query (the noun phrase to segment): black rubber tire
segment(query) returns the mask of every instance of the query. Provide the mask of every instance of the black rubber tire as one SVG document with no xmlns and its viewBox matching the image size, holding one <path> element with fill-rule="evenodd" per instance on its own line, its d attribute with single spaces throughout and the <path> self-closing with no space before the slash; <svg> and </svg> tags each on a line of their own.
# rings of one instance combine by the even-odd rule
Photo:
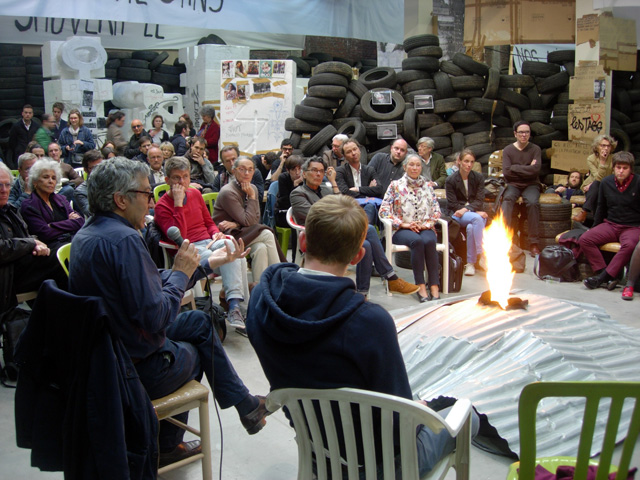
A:
<svg viewBox="0 0 640 480">
<path fill-rule="evenodd" d="M 366 130 L 362 122 L 355 120 L 350 120 L 337 129 L 337 134 L 345 134 L 362 144 L 366 139 Z"/>
<path fill-rule="evenodd" d="M 610 128 L 610 135 L 618 141 L 618 145 L 615 152 L 622 151 L 630 151 L 631 143 L 630 139 L 627 133 L 621 129 L 615 128 Z"/>
<path fill-rule="evenodd" d="M 562 202 L 564 203 L 554 204 L 544 203 L 540 204 L 540 220 L 545 221 L 564 221 L 571 218 L 572 206 L 570 203 L 566 203 Z"/>
<path fill-rule="evenodd" d="M 327 61 L 319 64 L 314 68 L 314 74 L 327 73 L 332 73 L 339 74 L 345 76 L 349 80 L 351 80 L 353 76 L 353 71 L 351 67 L 347 64 L 340 62 L 331 61 Z"/>
<path fill-rule="evenodd" d="M 438 72 L 434 74 L 434 81 L 439 99 L 447 99 L 455 97 L 455 92 L 452 86 L 450 76 L 443 72 Z"/>
<path fill-rule="evenodd" d="M 311 139 L 302 149 L 303 154 L 306 158 L 314 155 L 321 149 L 329 143 L 333 137 L 337 134 L 337 130 L 331 125 L 327 125 L 315 135 Z"/>
<path fill-rule="evenodd" d="M 616 88 L 614 88 L 612 93 L 614 98 L 614 105 L 617 109 L 628 117 L 629 117 L 633 114 L 631 98 L 627 90 Z M 629 120 L 621 123 L 627 123 L 630 121 L 630 117 Z"/>
<path fill-rule="evenodd" d="M 11 88 L 7 89 L 0 89 L 0 100 L 5 101 L 5 100 L 20 99 L 24 100 L 26 97 L 26 90 L 23 88 Z M 42 87 L 39 89 L 42 90 Z M 32 87 L 34 86 L 29 86 Z"/>
<path fill-rule="evenodd" d="M 402 64 L 402 70 L 419 70 L 429 72 L 436 72 L 440 69 L 440 64 L 439 60 L 433 57 L 414 57 L 403 59 Z"/>
<path fill-rule="evenodd" d="M 395 88 L 397 83 L 395 70 L 390 67 L 377 67 L 366 72 L 359 77 L 359 81 L 368 89 L 390 88 Z"/>
<path fill-rule="evenodd" d="M 291 55 L 286 58 L 292 60 L 296 65 L 296 70 L 297 74 L 300 74 L 304 76 L 308 76 L 312 71 L 311 66 L 303 59 L 300 57 Z"/>
<path fill-rule="evenodd" d="M 540 97 L 542 101 L 542 108 L 546 109 L 550 108 L 557 103 L 557 93 L 544 93 L 546 94 L 541 94 Z"/>
<path fill-rule="evenodd" d="M 133 58 L 129 58 L 131 59 L 122 59 L 121 62 L 121 67 L 125 67 L 143 69 L 149 69 L 149 66 L 150 62 L 146 60 Z"/>
<path fill-rule="evenodd" d="M 301 59 L 312 69 L 320 63 L 317 58 L 312 57 L 308 56 L 301 57 Z"/>
<path fill-rule="evenodd" d="M 353 93 L 360 99 L 368 90 L 359 80 L 351 80 L 348 85 L 348 89 Z"/>
<path fill-rule="evenodd" d="M 395 90 L 391 90 L 392 106 L 390 107 L 386 105 L 372 105 L 372 95 L 377 91 L 390 91 L 387 89 L 382 88 L 370 90 L 361 99 L 360 104 L 362 111 L 362 119 L 370 121 L 389 121 L 399 119 L 403 117 L 406 107 L 405 101 L 401 94 Z M 382 110 L 390 110 L 388 111 L 378 111 L 383 107 L 387 107 Z"/>
<path fill-rule="evenodd" d="M 105 68 L 105 78 L 110 79 L 113 81 L 117 80 L 117 76 L 118 70 L 117 68 L 108 68 L 110 69 Z"/>
<path fill-rule="evenodd" d="M 318 97 L 325 98 L 342 99 L 346 97 L 347 90 L 345 87 L 330 85 L 317 85 L 308 88 L 308 95 Z"/>
<path fill-rule="evenodd" d="M 563 65 L 563 66 L 570 77 L 575 76 L 575 63 L 573 62 L 565 62 Z"/>
<path fill-rule="evenodd" d="M 500 71 L 496 68 L 490 68 L 486 83 L 485 91 L 482 98 L 494 99 L 498 98 L 497 97 L 498 91 L 500 87 Z"/>
<path fill-rule="evenodd" d="M 462 99 L 467 100 L 471 98 L 482 98 L 484 93 L 483 90 L 462 90 L 460 91 L 456 91 L 456 97 Z"/>
<path fill-rule="evenodd" d="M 160 73 L 154 70 L 151 75 L 151 79 L 152 83 L 169 85 L 171 87 L 175 86 L 176 87 L 180 86 L 180 79 L 179 75 L 175 75 Z"/>
<path fill-rule="evenodd" d="M 137 51 L 133 51 L 131 54 L 132 59 L 142 60 L 147 62 L 151 62 L 153 60 L 159 55 L 157 52 L 149 50 L 141 50 Z"/>
<path fill-rule="evenodd" d="M 155 70 L 156 72 L 165 74 L 178 75 L 178 77 L 181 73 L 185 73 L 186 69 L 180 66 L 175 66 L 171 65 L 161 64 Z"/>
<path fill-rule="evenodd" d="M 26 74 L 26 67 L 7 67 L 3 68 L 0 68 L 0 77 L 6 78 L 7 77 L 24 77 Z"/>
<path fill-rule="evenodd" d="M 513 144 L 515 139 L 512 137 L 496 137 L 492 143 L 492 146 L 493 144 L 495 150 L 501 150 L 507 147 L 508 145 Z"/>
<path fill-rule="evenodd" d="M 547 63 L 556 63 L 561 65 L 567 62 L 575 62 L 575 50 L 556 50 L 558 51 L 547 52 Z"/>
<path fill-rule="evenodd" d="M 36 74 L 26 74 L 25 79 L 27 85 L 42 85 L 44 81 L 44 77 L 42 75 Z"/>
<path fill-rule="evenodd" d="M 5 67 L 25 67 L 26 63 L 25 61 L 25 57 L 21 56 L 0 56 L 0 67 L 4 68 Z M 41 63 L 40 66 L 41 69 Z"/>
<path fill-rule="evenodd" d="M 535 80 L 532 76 L 528 75 L 516 74 L 511 75 L 500 75 L 500 88 L 527 88 L 531 87 L 535 84 Z"/>
<path fill-rule="evenodd" d="M 42 76 L 43 72 L 43 68 L 41 64 L 27 64 L 29 65 L 25 65 L 25 67 L 27 75 L 30 74 L 36 74 Z"/>
<path fill-rule="evenodd" d="M 347 91 L 346 97 L 341 101 L 340 105 L 336 111 L 335 110 L 334 118 L 344 118 L 349 117 L 353 109 L 359 102 L 359 98 L 351 91 Z"/>
<path fill-rule="evenodd" d="M 345 76 L 337 74 L 329 73 L 321 73 L 319 74 L 314 74 L 309 80 L 308 85 L 309 87 L 319 85 L 335 85 L 344 87 L 348 87 L 349 83 Z"/>
<path fill-rule="evenodd" d="M 306 55 L 310 57 L 317 59 L 319 63 L 332 62 L 333 60 L 333 56 L 327 53 L 321 52 L 313 52 Z"/>
<path fill-rule="evenodd" d="M 110 59 L 104 64 L 105 69 L 116 69 L 120 67 L 121 65 L 121 60 L 119 59 Z"/>
<path fill-rule="evenodd" d="M 460 76 L 469 75 L 466 71 L 454 63 L 447 60 L 443 60 L 440 64 L 440 70 L 443 72 L 453 76 Z"/>
<path fill-rule="evenodd" d="M 456 131 L 465 135 L 468 134 L 484 131 L 489 131 L 493 126 L 486 120 L 481 121 L 464 127 L 457 128 Z"/>
<path fill-rule="evenodd" d="M 506 105 L 505 108 L 510 121 L 512 125 L 521 120 L 522 119 L 521 114 L 519 109 L 510 105 Z M 510 127 L 511 131 L 512 134 L 513 132 L 513 128 Z"/>
<path fill-rule="evenodd" d="M 300 105 L 325 109 L 335 109 L 339 107 L 339 100 L 316 97 L 307 96 L 301 101 Z"/>
<path fill-rule="evenodd" d="M 450 136 L 443 136 L 439 137 L 431 137 L 434 142 L 434 150 L 436 151 L 447 148 L 452 148 L 452 141 Z"/>
<path fill-rule="evenodd" d="M 433 79 L 419 79 L 402 84 L 402 89 L 403 95 L 412 91 L 426 89 L 435 89 L 435 83 Z"/>
<path fill-rule="evenodd" d="M 334 61 L 339 62 L 345 63 L 349 65 L 350 67 L 354 67 L 356 63 L 356 62 L 354 59 L 337 56 L 334 56 L 333 59 Z"/>
<path fill-rule="evenodd" d="M 447 116 L 448 121 L 453 124 L 469 124 L 478 122 L 482 120 L 482 116 L 478 113 L 470 110 L 461 110 L 453 113 Z"/>
<path fill-rule="evenodd" d="M 430 113 L 419 113 L 417 116 L 418 127 L 420 130 L 429 128 L 440 124 L 445 123 L 444 118 L 436 114 Z"/>
<path fill-rule="evenodd" d="M 544 110 L 536 110 L 531 109 L 527 110 L 522 110 L 521 113 L 522 120 L 526 121 L 530 123 L 535 122 L 549 123 L 551 116 L 551 112 Z"/>
<path fill-rule="evenodd" d="M 446 147 L 444 148 L 438 149 L 434 149 L 434 153 L 436 153 L 444 157 L 446 157 L 450 155 L 452 155 L 453 151 L 452 147 Z M 445 199 L 444 199 L 445 201 L 447 200 Z"/>
<path fill-rule="evenodd" d="M 435 89 L 425 89 L 423 90 L 417 90 L 409 92 L 403 95 L 405 102 L 410 103 L 414 103 L 415 97 L 419 95 L 431 95 L 435 102 L 435 100 L 439 99 L 439 95 Z"/>
<path fill-rule="evenodd" d="M 352 116 L 353 117 L 341 118 L 334 118 L 333 122 L 331 123 L 335 128 L 339 130 L 342 126 L 349 122 L 354 121 L 362 122 L 361 118 L 354 117 Z"/>
<path fill-rule="evenodd" d="M 439 60 L 443 56 L 443 52 L 441 46 L 421 46 L 423 47 L 418 47 L 407 52 L 407 55 L 409 58 L 421 56 L 438 58 Z"/>
<path fill-rule="evenodd" d="M 403 85 L 412 81 L 430 79 L 433 77 L 429 72 L 418 70 L 403 70 L 396 73 L 396 79 L 399 84 Z"/>
<path fill-rule="evenodd" d="M 454 152 L 458 152 L 462 151 L 465 147 L 464 135 L 463 134 L 458 132 L 454 132 L 451 136 L 452 146 L 452 148 Z"/>
<path fill-rule="evenodd" d="M 333 118 L 333 114 L 331 110 L 314 107 L 307 106 L 303 105 L 296 105 L 294 108 L 294 117 L 301 120 L 314 123 L 322 123 L 327 124 L 332 122 Z"/>
<path fill-rule="evenodd" d="M 535 136 L 531 138 L 531 142 L 536 144 L 542 149 L 552 148 L 552 141 L 563 141 L 567 140 L 567 136 L 563 131 L 556 130 L 549 134 Z"/>
<path fill-rule="evenodd" d="M 361 108 L 360 104 L 359 104 L 355 106 L 351 113 L 351 116 L 355 118 L 359 118 L 361 121 Z"/>
<path fill-rule="evenodd" d="M 454 76 L 449 79 L 453 89 L 456 91 L 463 90 L 480 90 L 485 88 L 486 82 L 484 78 L 478 75 L 465 75 L 463 76 Z"/>
<path fill-rule="evenodd" d="M 570 216 L 565 220 L 556 220 L 552 221 L 539 219 L 538 228 L 539 237 L 546 238 L 555 238 L 558 234 L 571 229 L 572 222 Z M 525 219 L 522 230 L 525 235 L 528 235 L 528 228 L 529 226 L 528 219 Z"/>
<path fill-rule="evenodd" d="M 496 138 L 501 137 L 511 137 L 514 142 L 515 140 L 512 127 L 497 127 L 492 130 L 492 133 Z"/>
<path fill-rule="evenodd" d="M 483 155 L 489 154 L 495 151 L 495 147 L 490 143 L 486 143 L 482 144 L 478 144 L 467 147 L 468 148 L 473 152 L 476 157 L 477 158 Z"/>
<path fill-rule="evenodd" d="M 489 131 L 480 132 L 469 134 L 464 136 L 464 143 L 465 147 L 468 147 L 484 143 L 491 143 L 491 135 Z"/>
<path fill-rule="evenodd" d="M 169 56 L 168 52 L 164 51 L 163 51 L 154 58 L 149 64 L 149 68 L 152 70 L 157 70 L 157 69 L 165 60 L 169 58 Z"/>
<path fill-rule="evenodd" d="M 289 139 L 291 142 L 294 149 L 296 149 L 299 147 L 302 136 L 298 133 L 291 133 Z"/>
<path fill-rule="evenodd" d="M 404 40 L 403 45 L 405 52 L 408 52 L 416 48 L 426 46 L 439 46 L 439 38 L 437 35 L 429 34 L 418 35 L 409 37 Z"/>
<path fill-rule="evenodd" d="M 492 117 L 493 124 L 499 127 L 508 127 L 513 125 L 513 124 L 507 116 L 501 115 L 497 116 Z"/>
<path fill-rule="evenodd" d="M 304 121 L 291 117 L 285 119 L 285 123 L 284 127 L 286 131 L 292 132 L 307 133 L 315 133 L 321 131 L 325 126 L 325 125 L 308 122 Z"/>
<path fill-rule="evenodd" d="M 397 120 L 393 121 L 388 121 L 374 122 L 364 121 L 363 124 L 366 130 L 367 136 L 374 139 L 377 139 L 377 131 L 378 125 L 396 125 L 397 129 L 397 133 L 399 136 L 404 134 L 404 124 L 402 120 Z"/>
<path fill-rule="evenodd" d="M 631 118 L 624 113 L 614 108 L 611 108 L 611 119 L 619 124 L 619 125 L 623 126 L 631 122 Z"/>
<path fill-rule="evenodd" d="M 545 93 L 564 88 L 565 86 L 569 85 L 570 77 L 566 71 L 562 71 L 558 73 L 548 77 L 539 79 L 536 83 L 537 88 L 539 93 Z"/>
<path fill-rule="evenodd" d="M 499 100 L 488 99 L 484 98 L 472 98 L 467 101 L 467 109 L 473 111 L 484 114 L 492 115 L 502 115 L 504 111 L 505 106 L 503 102 Z"/>
<path fill-rule="evenodd" d="M 541 97 L 535 85 L 525 91 L 525 94 L 529 100 L 531 109 L 543 109 L 543 102 Z"/>
<path fill-rule="evenodd" d="M 636 138 L 637 135 L 640 134 L 640 121 L 634 121 L 636 122 L 631 122 L 626 124 L 623 126 L 623 130 L 631 137 L 633 137 L 632 139 L 632 143 L 639 143 Z M 633 149 L 630 151 L 634 151 Z"/>
<path fill-rule="evenodd" d="M 462 53 L 458 52 L 453 56 L 452 60 L 454 64 L 455 64 L 467 72 L 471 74 L 476 74 L 484 77 L 489 74 L 489 69 L 488 65 L 476 61 L 472 58 Z"/>
<path fill-rule="evenodd" d="M 553 116 L 566 116 L 568 115 L 569 105 L 567 104 L 555 104 L 553 108 Z"/>
<path fill-rule="evenodd" d="M 520 109 L 521 110 L 525 110 L 530 108 L 530 101 L 526 96 L 508 89 L 500 88 L 498 94 L 498 98 L 508 104 Z"/>
<path fill-rule="evenodd" d="M 0 56 L 23 56 L 23 49 L 22 44 L 10 44 L 2 43 L 0 46 Z"/>
<path fill-rule="evenodd" d="M 18 115 L 24 105 L 30 103 L 26 97 L 23 98 L 19 98 L 7 99 L 2 100 L 2 105 L 3 109 L 15 109 Z M 31 105 L 34 106 L 36 105 Z"/>
<path fill-rule="evenodd" d="M 41 56 L 28 56 L 26 57 L 25 58 L 25 64 L 33 64 L 42 65 L 42 60 Z"/>
<path fill-rule="evenodd" d="M 404 129 L 404 136 L 406 141 L 411 145 L 415 146 L 418 140 L 420 135 L 420 131 L 419 126 L 417 119 L 417 110 L 413 108 L 406 109 L 403 117 Z"/>
<path fill-rule="evenodd" d="M 569 98 L 569 93 L 567 92 L 562 92 L 558 95 L 557 102 L 559 104 L 573 104 L 574 100 Z M 640 101 L 640 98 L 637 100 Z"/>
<path fill-rule="evenodd" d="M 44 96 L 44 89 L 42 84 L 38 85 L 26 85 L 26 95 L 29 96 Z M 20 88 L 18 91 L 22 91 Z"/>
<path fill-rule="evenodd" d="M 561 71 L 561 67 L 556 64 L 544 62 L 524 61 L 522 65 L 522 74 L 527 75 L 531 75 L 537 77 L 548 77 L 555 74 L 559 73 Z"/>
<path fill-rule="evenodd" d="M 568 131 L 568 116 L 553 116 L 551 119 L 550 123 L 552 127 L 559 131 L 569 132 Z"/>
<path fill-rule="evenodd" d="M 423 130 L 421 130 L 421 135 L 431 137 L 445 136 L 453 134 L 455 130 L 452 124 L 448 122 L 444 122 L 446 123 L 439 124 Z"/>
<path fill-rule="evenodd" d="M 434 104 L 434 108 L 433 112 L 436 114 L 442 114 L 446 113 L 459 111 L 464 109 L 464 100 L 457 98 L 446 98 L 439 100 L 435 100 Z"/>
<path fill-rule="evenodd" d="M 546 135 L 553 133 L 556 129 L 552 126 L 538 121 L 530 122 L 531 131 L 533 136 Z"/>
<path fill-rule="evenodd" d="M 131 58 L 131 52 L 129 51 L 117 50 L 108 50 L 107 52 L 107 56 L 109 60 L 112 59 L 118 59 Z"/>
</svg>

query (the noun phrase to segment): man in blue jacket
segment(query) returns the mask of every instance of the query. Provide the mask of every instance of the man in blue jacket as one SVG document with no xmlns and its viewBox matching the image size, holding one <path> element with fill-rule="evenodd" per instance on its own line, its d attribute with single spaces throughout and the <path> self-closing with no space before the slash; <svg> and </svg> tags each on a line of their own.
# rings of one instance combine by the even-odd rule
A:
<svg viewBox="0 0 640 480">
<path fill-rule="evenodd" d="M 247 332 L 272 389 L 289 388 L 304 388 L 325 389 L 351 387 L 394 395 L 408 399 L 413 398 L 398 342 L 394 320 L 384 308 L 367 300 L 356 291 L 353 281 L 345 277 L 348 266 L 359 262 L 365 254 L 363 246 L 368 224 L 366 214 L 352 197 L 330 194 L 312 205 L 306 218 L 305 231 L 300 237 L 301 248 L 306 252 L 304 269 L 289 263 L 273 265 L 264 272 L 260 283 L 253 289 L 246 321 Z M 416 436 L 421 476 L 432 469 L 439 459 L 453 450 L 455 442 L 445 429 L 437 435 L 423 426 Z"/>
</svg>

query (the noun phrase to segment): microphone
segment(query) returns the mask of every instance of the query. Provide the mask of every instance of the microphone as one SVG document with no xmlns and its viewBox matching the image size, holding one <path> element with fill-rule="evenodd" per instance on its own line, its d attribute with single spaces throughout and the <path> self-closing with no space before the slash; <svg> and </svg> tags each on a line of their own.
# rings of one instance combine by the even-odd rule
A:
<svg viewBox="0 0 640 480">
<path fill-rule="evenodd" d="M 181 247 L 184 240 L 178 227 L 174 226 L 171 226 L 167 231 L 167 235 L 169 239 L 170 239 L 180 247 Z"/>
</svg>

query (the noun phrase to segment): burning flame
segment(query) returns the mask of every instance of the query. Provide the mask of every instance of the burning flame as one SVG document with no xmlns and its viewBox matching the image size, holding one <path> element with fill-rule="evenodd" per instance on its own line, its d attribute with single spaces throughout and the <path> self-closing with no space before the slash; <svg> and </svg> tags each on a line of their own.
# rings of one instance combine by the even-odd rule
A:
<svg viewBox="0 0 640 480">
<path fill-rule="evenodd" d="M 507 229 L 502 214 L 499 214 L 485 230 L 483 236 L 483 247 L 487 262 L 488 268 L 486 275 L 487 280 L 489 284 L 491 295 L 491 300 L 499 303 L 503 308 L 507 307 L 509 294 L 515 273 L 512 268 L 509 258 L 509 253 L 512 243 L 513 232 Z"/>
</svg>

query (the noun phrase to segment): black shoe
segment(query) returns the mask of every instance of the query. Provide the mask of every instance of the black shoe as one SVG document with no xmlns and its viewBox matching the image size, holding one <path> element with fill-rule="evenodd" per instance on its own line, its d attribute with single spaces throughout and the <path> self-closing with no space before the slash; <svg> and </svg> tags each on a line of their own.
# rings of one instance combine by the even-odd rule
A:
<svg viewBox="0 0 640 480">
<path fill-rule="evenodd" d="M 614 280 L 609 280 L 606 285 L 607 290 L 612 291 L 616 288 L 619 282 L 619 280 L 617 279 L 612 279 Z"/>
<path fill-rule="evenodd" d="M 432 300 L 432 296 L 430 292 L 427 293 L 429 294 L 425 297 L 423 296 L 418 292 L 416 292 L 417 297 L 420 303 L 424 303 Z"/>
<path fill-rule="evenodd" d="M 259 401 L 258 407 L 248 414 L 240 418 L 242 424 L 249 434 L 252 435 L 258 433 L 266 424 L 266 416 L 271 414 L 266 407 L 266 397 L 257 395 L 256 397 Z"/>
<path fill-rule="evenodd" d="M 202 453 L 202 447 L 199 439 L 194 441 L 184 442 L 180 443 L 173 451 L 165 453 L 160 453 L 159 458 L 159 468 L 175 463 L 179 461 L 193 456 Z"/>
<path fill-rule="evenodd" d="M 598 288 L 602 285 L 603 281 L 597 276 L 587 277 L 583 282 L 584 284 L 588 289 L 594 289 Z"/>
</svg>

